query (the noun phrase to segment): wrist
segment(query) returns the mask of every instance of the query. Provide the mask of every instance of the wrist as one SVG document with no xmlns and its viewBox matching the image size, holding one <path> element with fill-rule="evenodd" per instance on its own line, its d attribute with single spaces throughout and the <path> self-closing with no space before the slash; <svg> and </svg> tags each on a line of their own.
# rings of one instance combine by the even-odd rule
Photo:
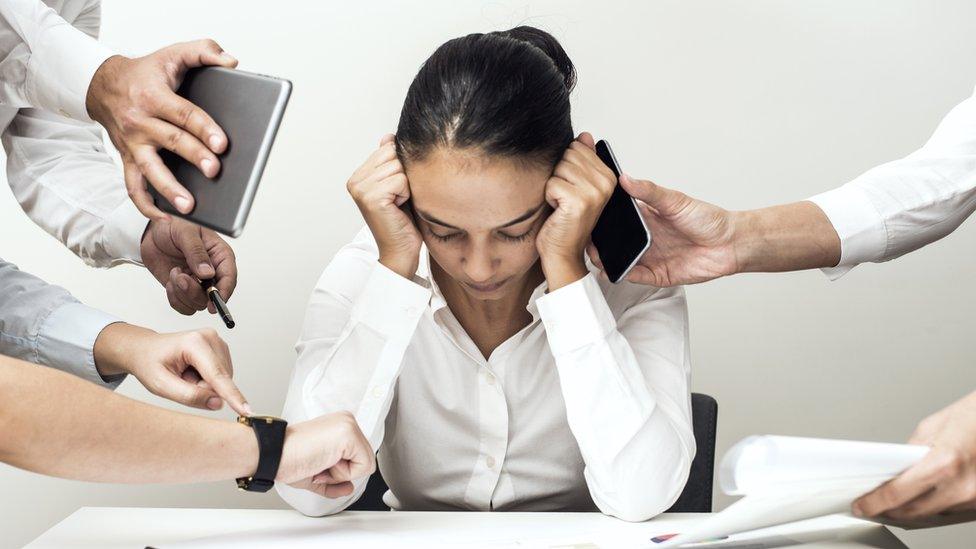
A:
<svg viewBox="0 0 976 549">
<path fill-rule="evenodd" d="M 300 465 L 294 462 L 293 458 L 296 453 L 289 446 L 294 443 L 293 434 L 295 430 L 295 426 L 290 424 L 286 428 L 284 442 L 282 449 L 282 453 L 277 474 L 275 480 L 277 482 L 283 482 L 287 483 L 295 479 L 294 472 L 300 469 Z"/>
<path fill-rule="evenodd" d="M 572 257 L 557 255 L 541 255 L 542 269 L 547 282 L 549 291 L 554 291 L 582 279 L 589 273 L 581 252 L 579 257 Z"/>
<path fill-rule="evenodd" d="M 260 457 L 260 449 L 256 437 L 252 428 L 246 425 L 235 422 L 232 426 L 231 444 L 229 445 L 232 449 L 230 461 L 233 465 L 231 473 L 232 478 L 250 477 L 256 473 Z"/>
<path fill-rule="evenodd" d="M 156 333 L 151 330 L 121 322 L 117 322 L 104 327 L 97 337 L 93 349 L 93 354 L 96 368 L 99 374 L 104 377 L 122 374 L 135 374 L 134 365 L 141 352 L 145 352 L 145 347 L 139 343 L 147 337 Z"/>
<path fill-rule="evenodd" d="M 118 55 L 113 55 L 106 59 L 95 72 L 91 80 L 86 96 L 86 108 L 91 118 L 104 126 L 108 118 L 108 111 L 105 98 L 111 91 L 111 83 L 116 80 L 119 66 L 124 62 L 125 57 Z"/>
<path fill-rule="evenodd" d="M 381 251 L 378 261 L 384 266 L 390 270 L 409 280 L 413 279 L 419 265 L 419 250 L 411 254 L 385 254 Z"/>
<path fill-rule="evenodd" d="M 761 210 L 750 210 L 746 211 L 737 211 L 729 212 L 730 224 L 732 228 L 731 235 L 731 243 L 733 262 L 728 273 L 724 273 L 725 276 L 746 272 L 753 272 L 761 269 L 758 261 L 757 252 L 762 248 L 757 242 L 757 229 Z"/>
<path fill-rule="evenodd" d="M 841 249 L 840 239 L 826 215 L 812 202 L 797 202 L 789 204 L 733 213 L 733 250 L 736 263 L 735 272 L 778 272 L 830 267 L 837 265 L 840 259 Z"/>
</svg>

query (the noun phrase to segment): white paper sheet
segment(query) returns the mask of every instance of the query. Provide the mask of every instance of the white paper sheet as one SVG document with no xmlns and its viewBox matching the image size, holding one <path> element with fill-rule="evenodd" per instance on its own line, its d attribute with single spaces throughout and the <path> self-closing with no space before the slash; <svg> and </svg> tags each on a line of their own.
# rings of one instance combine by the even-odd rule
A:
<svg viewBox="0 0 976 549">
<path fill-rule="evenodd" d="M 742 440 L 727 452 L 720 465 L 719 480 L 722 490 L 731 495 L 745 495 L 743 499 L 657 547 L 680 547 L 706 540 L 821 516 L 847 512 L 854 500 L 917 462 L 929 451 L 929 447 L 897 444 L 775 436 L 754 436 Z"/>
<path fill-rule="evenodd" d="M 921 459 L 930 450 L 926 446 L 766 435 L 747 437 L 732 447 L 725 455 L 720 466 L 719 478 L 721 490 L 730 495 L 742 495 L 762 493 L 780 489 L 790 490 L 793 484 L 826 480 L 861 479 L 868 477 L 893 477 Z"/>
</svg>

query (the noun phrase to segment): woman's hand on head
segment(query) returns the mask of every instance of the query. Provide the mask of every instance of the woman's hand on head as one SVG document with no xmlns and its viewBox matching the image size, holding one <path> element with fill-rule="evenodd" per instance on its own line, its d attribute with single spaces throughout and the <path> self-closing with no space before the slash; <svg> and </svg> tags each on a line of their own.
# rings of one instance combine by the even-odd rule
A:
<svg viewBox="0 0 976 549">
<path fill-rule="evenodd" d="M 584 262 L 584 250 L 590 242 L 590 235 L 617 182 L 613 172 L 596 156 L 593 136 L 584 132 L 567 148 L 547 183 L 545 197 L 553 211 L 538 234 L 536 244 L 550 290 L 554 290 L 583 278 L 588 272 Z"/>
<path fill-rule="evenodd" d="M 422 238 L 410 215 L 402 207 L 410 198 L 409 186 L 404 169 L 396 154 L 395 135 L 387 134 L 381 139 L 379 148 L 356 170 L 347 183 L 347 189 L 357 205 L 378 244 L 380 263 L 404 277 L 411 278 L 415 273 L 418 266 Z"/>
</svg>

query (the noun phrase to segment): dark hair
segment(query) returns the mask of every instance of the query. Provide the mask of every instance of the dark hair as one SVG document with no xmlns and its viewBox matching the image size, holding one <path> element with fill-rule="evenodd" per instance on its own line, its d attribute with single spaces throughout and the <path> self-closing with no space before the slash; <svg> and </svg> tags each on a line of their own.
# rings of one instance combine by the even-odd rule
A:
<svg viewBox="0 0 976 549">
<path fill-rule="evenodd" d="M 571 121 L 569 95 L 576 82 L 575 68 L 567 55 L 554 36 L 533 27 L 521 26 L 505 31 L 469 35 L 451 40 L 439 47 L 421 67 L 410 86 L 402 109 L 396 135 L 397 151 L 403 161 L 422 160 L 434 147 L 441 146 L 459 149 L 475 149 L 487 155 L 499 155 L 555 165 L 574 137 Z"/>
</svg>

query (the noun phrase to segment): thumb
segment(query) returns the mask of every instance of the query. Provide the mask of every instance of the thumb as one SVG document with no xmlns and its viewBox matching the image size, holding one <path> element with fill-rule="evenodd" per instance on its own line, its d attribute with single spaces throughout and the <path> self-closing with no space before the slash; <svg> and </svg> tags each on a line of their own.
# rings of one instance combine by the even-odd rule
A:
<svg viewBox="0 0 976 549">
<path fill-rule="evenodd" d="M 187 266 L 196 277 L 202 280 L 213 278 L 215 271 L 211 259 L 204 244 L 200 227 L 190 223 L 182 223 L 171 228 L 175 232 L 174 243 L 179 251 L 184 257 Z"/>
<path fill-rule="evenodd" d="M 216 410 L 222 406 L 222 399 L 211 389 L 181 378 L 167 371 L 168 372 L 154 383 L 150 391 L 157 395 L 193 408 Z"/>
<path fill-rule="evenodd" d="M 650 181 L 633 179 L 628 174 L 622 174 L 619 179 L 621 185 L 629 195 L 642 201 L 664 215 L 676 213 L 681 205 L 687 198 L 683 193 L 660 186 Z"/>
<path fill-rule="evenodd" d="M 183 69 L 205 66 L 220 66 L 228 68 L 236 68 L 238 60 L 226 52 L 213 39 L 203 39 L 179 44 L 173 46 L 176 59 Z"/>
</svg>

